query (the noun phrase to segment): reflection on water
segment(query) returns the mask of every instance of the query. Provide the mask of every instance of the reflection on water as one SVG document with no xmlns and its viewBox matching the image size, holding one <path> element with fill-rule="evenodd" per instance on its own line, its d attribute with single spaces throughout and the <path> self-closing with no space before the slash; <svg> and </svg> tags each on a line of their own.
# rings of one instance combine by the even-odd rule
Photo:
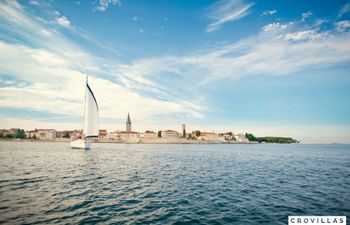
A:
<svg viewBox="0 0 350 225">
<path fill-rule="evenodd" d="M 142 145 L 94 144 L 94 149 L 89 151 L 70 149 L 68 143 L 28 143 L 0 142 L 0 223 L 35 223 L 39 224 L 68 223 L 156 223 L 160 224 L 180 222 L 210 224 L 286 224 L 288 215 L 350 215 L 350 145 Z"/>
</svg>

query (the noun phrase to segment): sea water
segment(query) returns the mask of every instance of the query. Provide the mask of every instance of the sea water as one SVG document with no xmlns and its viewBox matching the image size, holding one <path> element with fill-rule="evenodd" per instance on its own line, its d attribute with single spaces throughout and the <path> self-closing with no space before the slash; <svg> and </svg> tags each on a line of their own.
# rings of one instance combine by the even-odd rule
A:
<svg viewBox="0 0 350 225">
<path fill-rule="evenodd" d="M 312 145 L 294 144 L 290 145 L 270 144 L 242 145 L 229 144 L 215 145 L 187 145 L 93 144 L 93 150 L 72 150 L 67 143 L 11 142 L 0 142 L 0 223 L 19 224 L 172 224 L 286 224 L 290 215 L 321 215 L 350 216 L 350 145 Z"/>
</svg>

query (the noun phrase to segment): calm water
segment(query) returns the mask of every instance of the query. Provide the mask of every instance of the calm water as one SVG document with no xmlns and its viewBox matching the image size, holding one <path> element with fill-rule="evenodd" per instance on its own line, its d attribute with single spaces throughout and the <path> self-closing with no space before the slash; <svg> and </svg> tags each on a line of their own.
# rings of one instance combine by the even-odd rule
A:
<svg viewBox="0 0 350 225">
<path fill-rule="evenodd" d="M 350 216 L 350 145 L 141 145 L 95 144 L 93 150 L 89 151 L 69 149 L 68 143 L 22 143 L 0 142 L 0 223 L 65 224 L 87 223 L 144 224 L 186 224 L 190 223 L 201 224 L 287 224 L 287 215 L 343 215 Z"/>
</svg>

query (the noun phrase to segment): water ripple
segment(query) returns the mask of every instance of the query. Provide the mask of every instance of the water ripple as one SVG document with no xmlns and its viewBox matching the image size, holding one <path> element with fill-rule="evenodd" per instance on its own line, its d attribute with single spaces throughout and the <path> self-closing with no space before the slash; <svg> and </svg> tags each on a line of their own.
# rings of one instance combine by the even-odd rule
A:
<svg viewBox="0 0 350 225">
<path fill-rule="evenodd" d="M 349 215 L 350 211 L 350 163 L 350 145 L 131 145 L 95 144 L 92 151 L 71 150 L 66 143 L 22 143 L 0 142 L 0 223 L 21 224 L 91 224 L 99 223 L 106 224 L 285 224 L 289 215 Z"/>
</svg>

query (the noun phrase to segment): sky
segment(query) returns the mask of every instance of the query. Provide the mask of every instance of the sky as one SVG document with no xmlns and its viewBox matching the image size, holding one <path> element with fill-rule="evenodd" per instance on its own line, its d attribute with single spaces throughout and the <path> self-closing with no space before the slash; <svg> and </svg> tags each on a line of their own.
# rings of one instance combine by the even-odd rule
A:
<svg viewBox="0 0 350 225">
<path fill-rule="evenodd" d="M 89 75 L 89 83 L 99 104 L 101 128 L 109 131 L 124 130 L 127 114 L 130 113 L 133 127 L 136 131 L 171 129 L 180 131 L 182 124 L 186 124 L 188 131 L 194 130 L 241 133 L 249 132 L 259 136 L 287 136 L 295 138 L 304 143 L 350 143 L 350 1 L 286 0 L 223 0 L 219 1 L 123 0 L 95 0 L 89 1 L 59 0 L 0 0 L 0 128 L 18 127 L 26 129 L 43 128 L 66 129 L 82 129 L 83 122 L 85 75 Z"/>
</svg>

